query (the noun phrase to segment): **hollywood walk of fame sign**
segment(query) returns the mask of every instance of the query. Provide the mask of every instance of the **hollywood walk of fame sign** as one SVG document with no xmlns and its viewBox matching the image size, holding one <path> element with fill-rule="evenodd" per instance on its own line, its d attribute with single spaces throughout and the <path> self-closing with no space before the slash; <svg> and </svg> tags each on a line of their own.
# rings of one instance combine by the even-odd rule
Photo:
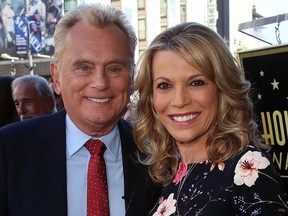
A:
<svg viewBox="0 0 288 216">
<path fill-rule="evenodd" d="M 271 154 L 273 161 L 280 172 L 282 178 L 288 190 L 288 44 L 283 44 L 281 45 L 275 45 L 263 48 L 238 52 L 239 56 L 240 64 L 244 72 L 246 79 L 250 80 L 253 90 L 251 97 L 254 103 L 255 113 L 261 134 L 266 144 L 270 144 L 272 147 Z"/>
</svg>

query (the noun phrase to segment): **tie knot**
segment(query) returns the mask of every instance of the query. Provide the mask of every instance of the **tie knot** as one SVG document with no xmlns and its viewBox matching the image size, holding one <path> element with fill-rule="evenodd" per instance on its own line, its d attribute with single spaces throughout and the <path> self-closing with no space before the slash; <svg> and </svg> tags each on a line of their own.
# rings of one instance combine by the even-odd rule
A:
<svg viewBox="0 0 288 216">
<path fill-rule="evenodd" d="M 102 141 L 98 140 L 93 140 L 91 139 L 87 141 L 85 145 L 87 149 L 90 153 L 92 155 L 98 154 L 99 155 L 103 155 L 105 150 L 106 150 L 106 146 L 105 145 Z"/>
</svg>

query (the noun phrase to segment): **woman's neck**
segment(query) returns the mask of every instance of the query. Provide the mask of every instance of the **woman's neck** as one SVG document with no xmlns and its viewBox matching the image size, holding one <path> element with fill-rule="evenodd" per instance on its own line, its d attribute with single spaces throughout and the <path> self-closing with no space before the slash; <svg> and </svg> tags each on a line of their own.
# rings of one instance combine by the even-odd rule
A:
<svg viewBox="0 0 288 216">
<path fill-rule="evenodd" d="M 179 144 L 177 143 L 178 150 L 180 154 L 181 158 L 182 159 L 180 159 L 182 163 L 197 163 L 205 161 L 209 160 L 208 159 L 207 152 L 206 150 L 205 143 L 197 143 L 192 144 L 180 143 Z"/>
</svg>

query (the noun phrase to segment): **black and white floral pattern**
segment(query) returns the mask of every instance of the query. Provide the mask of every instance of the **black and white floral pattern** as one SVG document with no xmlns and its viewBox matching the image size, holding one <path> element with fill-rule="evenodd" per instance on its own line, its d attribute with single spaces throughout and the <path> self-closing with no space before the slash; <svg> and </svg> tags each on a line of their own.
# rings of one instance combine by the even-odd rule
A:
<svg viewBox="0 0 288 216">
<path fill-rule="evenodd" d="M 180 163 L 178 171 L 173 182 L 164 189 L 159 201 L 149 215 L 154 216 L 168 216 L 172 215 L 177 216 L 238 216 L 242 215 L 249 216 L 255 216 L 259 215 L 266 216 L 277 216 L 288 215 L 288 208 L 285 194 L 285 190 L 280 177 L 267 153 L 258 149 L 251 145 L 249 145 L 235 157 L 229 160 L 217 164 L 206 161 L 201 163 L 189 164 Z"/>
</svg>

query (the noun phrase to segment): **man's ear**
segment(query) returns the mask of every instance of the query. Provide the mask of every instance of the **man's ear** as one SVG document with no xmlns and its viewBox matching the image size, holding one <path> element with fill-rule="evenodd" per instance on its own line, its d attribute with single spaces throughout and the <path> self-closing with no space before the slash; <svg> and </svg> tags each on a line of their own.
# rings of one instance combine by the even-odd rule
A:
<svg viewBox="0 0 288 216">
<path fill-rule="evenodd" d="M 51 62 L 50 65 L 50 72 L 53 80 L 53 84 L 54 90 L 58 95 L 61 95 L 60 77 L 58 68 L 57 67 L 57 63 L 55 62 Z"/>
</svg>

